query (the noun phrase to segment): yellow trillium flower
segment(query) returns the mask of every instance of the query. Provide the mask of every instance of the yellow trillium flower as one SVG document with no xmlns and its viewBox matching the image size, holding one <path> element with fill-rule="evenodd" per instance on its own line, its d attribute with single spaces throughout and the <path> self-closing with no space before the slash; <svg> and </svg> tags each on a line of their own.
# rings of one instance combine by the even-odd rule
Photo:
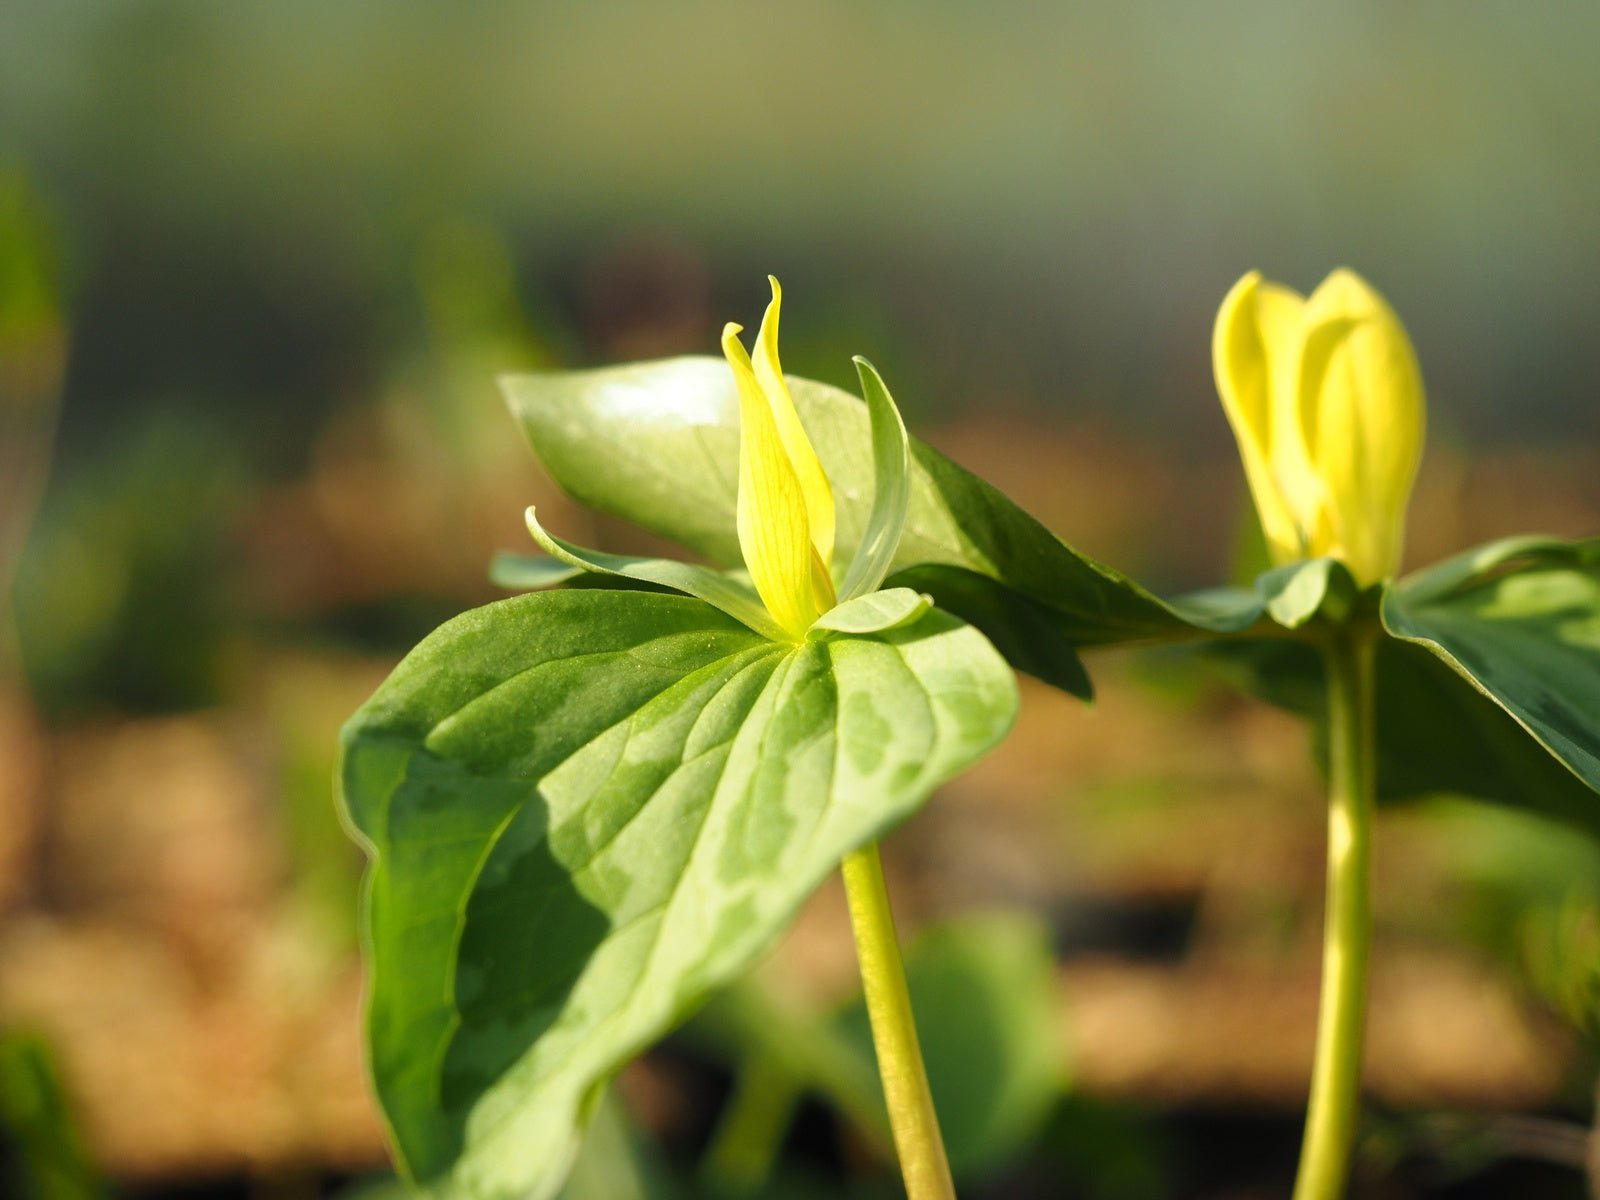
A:
<svg viewBox="0 0 1600 1200">
<path fill-rule="evenodd" d="M 1252 496 L 1274 561 L 1280 564 L 1323 555 L 1341 559 L 1363 586 L 1395 575 L 1400 562 L 1405 510 L 1420 459 L 1426 409 L 1419 368 L 1405 330 L 1384 299 L 1354 272 L 1340 268 L 1329 275 L 1308 299 L 1251 271 L 1235 284 L 1221 304 L 1214 331 L 1213 356 L 1218 393 L 1236 437 Z"/>
<path fill-rule="evenodd" d="M 735 375 L 740 399 L 740 464 L 736 523 L 742 554 L 756 590 L 776 623 L 795 639 L 802 639 L 814 621 L 836 604 L 830 569 L 835 533 L 835 508 L 831 487 L 798 416 L 780 366 L 777 343 L 782 291 L 776 279 L 768 276 L 773 294 L 757 336 L 754 362 L 737 338 L 743 327 L 729 322 L 722 332 L 722 347 Z"/>
</svg>

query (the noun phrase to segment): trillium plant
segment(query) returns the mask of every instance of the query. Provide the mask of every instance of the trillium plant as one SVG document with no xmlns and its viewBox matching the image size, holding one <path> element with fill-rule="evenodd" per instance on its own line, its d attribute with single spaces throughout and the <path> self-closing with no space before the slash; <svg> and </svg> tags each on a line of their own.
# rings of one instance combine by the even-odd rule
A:
<svg viewBox="0 0 1600 1200">
<path fill-rule="evenodd" d="M 1322 1003 L 1296 1200 L 1328 1200 L 1343 1194 L 1357 1117 L 1369 926 L 1369 860 L 1375 804 L 1443 791 L 1534 809 L 1600 833 L 1600 542 L 1522 536 L 1493 543 L 1398 579 L 1405 508 L 1421 452 L 1425 408 L 1419 371 L 1405 330 L 1383 299 L 1352 272 L 1336 271 L 1308 298 L 1249 274 L 1224 299 L 1213 336 L 1217 385 L 1274 565 L 1253 583 L 1166 599 L 1075 551 L 987 483 L 908 436 L 879 373 L 858 357 L 862 397 L 781 373 L 778 284 L 748 356 L 734 324 L 723 331 L 722 355 L 505 379 L 510 407 L 549 472 L 576 499 L 683 544 L 710 565 L 583 550 L 526 516 L 543 556 L 503 556 L 493 573 L 522 594 L 454 618 L 416 647 L 344 728 L 340 787 L 349 822 L 367 850 L 368 1051 L 373 1083 L 404 1175 L 432 1193 L 496 1200 L 558 1192 L 609 1079 L 767 950 L 811 891 L 841 870 L 894 1147 L 912 1200 L 953 1196 L 875 843 L 947 781 L 1001 741 L 1018 706 L 1013 668 L 1087 700 L 1092 690 L 1079 651 L 1121 644 L 1202 643 L 1247 689 L 1312 721 L 1330 782 Z"/>
</svg>

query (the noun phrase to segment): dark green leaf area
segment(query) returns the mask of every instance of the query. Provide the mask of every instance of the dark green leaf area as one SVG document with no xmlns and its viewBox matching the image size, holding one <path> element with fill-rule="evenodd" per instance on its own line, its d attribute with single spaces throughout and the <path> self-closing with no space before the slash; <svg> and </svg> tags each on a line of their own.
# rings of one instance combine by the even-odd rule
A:
<svg viewBox="0 0 1600 1200">
<path fill-rule="evenodd" d="M 1388 632 L 1431 652 L 1506 713 L 1545 750 L 1592 789 L 1600 789 L 1600 563 L 1600 541 L 1561 543 L 1549 540 L 1523 539 L 1479 549 L 1398 585 L 1386 595 L 1381 614 Z M 1600 809 L 1600 797 L 1589 797 L 1590 809 Z M 1463 562 L 1478 570 L 1461 570 Z"/>
<path fill-rule="evenodd" d="M 1588 785 L 1553 756 L 1506 711 L 1429 650 L 1401 639 L 1383 638 L 1377 646 L 1377 782 L 1380 799 L 1401 802 L 1435 794 L 1453 794 L 1495 802 L 1555 817 L 1600 835 L 1600 799 Z M 1279 640 L 1217 644 L 1206 648 L 1206 656 L 1221 663 L 1232 680 L 1267 701 L 1313 719 L 1319 748 L 1324 736 L 1325 678 L 1320 651 L 1308 643 Z"/>
<path fill-rule="evenodd" d="M 726 364 L 711 358 L 683 358 L 595 370 L 509 377 L 502 381 L 513 412 L 553 477 L 578 500 L 680 542 L 720 563 L 739 562 L 734 520 L 739 446 L 737 396 Z M 1189 638 L 1203 632 L 1234 632 L 1259 618 L 1260 607 L 1219 612 L 1171 607 L 1125 576 L 1079 554 L 992 486 L 920 442 L 912 441 L 909 509 L 891 571 L 926 564 L 959 569 L 991 581 L 985 588 L 959 576 L 944 576 L 960 591 L 940 592 L 937 576 L 890 580 L 927 591 L 937 603 L 974 619 L 981 607 L 1006 615 L 1017 592 L 1044 610 L 1046 632 L 1072 646 Z M 795 403 L 834 489 L 838 510 L 837 560 L 848 563 L 867 526 L 875 489 L 870 422 L 864 402 L 828 385 L 790 376 Z"/>
<path fill-rule="evenodd" d="M 402 1161 L 416 1180 L 472 1197 L 547 1196 L 560 1184 L 602 1082 L 759 953 L 842 856 L 914 810 L 935 785 L 996 743 L 1014 716 L 1015 685 L 1003 661 L 977 631 L 936 610 L 886 633 L 797 644 L 769 642 L 700 600 L 662 594 L 587 590 L 522 595 L 465 615 L 437 630 L 405 660 L 346 728 L 342 786 L 352 822 L 369 845 L 370 1053 L 375 1082 Z"/>
<path fill-rule="evenodd" d="M 1061 634 L 1054 610 L 981 574 L 958 567 L 926 565 L 907 568 L 890 577 L 887 583 L 936 597 L 939 607 L 964 619 L 981 630 L 1014 668 L 1085 701 L 1093 696 L 1092 683 L 1083 662 L 1071 642 Z"/>
</svg>

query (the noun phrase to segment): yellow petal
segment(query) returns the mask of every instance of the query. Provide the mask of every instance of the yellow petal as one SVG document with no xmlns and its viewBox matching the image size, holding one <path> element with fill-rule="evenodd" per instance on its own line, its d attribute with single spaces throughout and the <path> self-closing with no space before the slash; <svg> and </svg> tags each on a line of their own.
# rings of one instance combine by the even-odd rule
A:
<svg viewBox="0 0 1600 1200">
<path fill-rule="evenodd" d="M 756 378 L 771 410 L 777 429 L 804 496 L 809 522 L 811 539 L 825 568 L 831 566 L 835 535 L 835 507 L 831 487 L 813 447 L 800 421 L 782 373 L 778 349 L 781 289 L 776 277 L 768 276 L 773 296 L 764 315 L 757 338 L 753 366 Z"/>
<path fill-rule="evenodd" d="M 1406 507 L 1420 459 L 1424 436 L 1425 402 L 1417 359 L 1403 326 L 1385 300 L 1354 272 L 1342 269 L 1330 274 L 1307 301 L 1305 344 L 1299 382 L 1300 419 L 1310 460 L 1324 487 L 1328 523 L 1327 544 L 1311 548 L 1313 553 L 1331 553 L 1344 560 L 1360 583 L 1369 584 L 1396 574 L 1400 563 Z"/>
<path fill-rule="evenodd" d="M 1250 490 L 1274 561 L 1282 563 L 1304 556 L 1304 525 L 1314 512 L 1316 488 L 1306 463 L 1292 387 L 1304 301 L 1290 289 L 1264 282 L 1258 272 L 1249 272 L 1230 289 L 1219 310 L 1213 334 L 1213 361 L 1216 384 L 1225 412 L 1235 434 Z"/>
<path fill-rule="evenodd" d="M 813 575 L 815 556 L 804 493 L 780 433 L 769 400 L 737 335 L 743 328 L 730 322 L 723 330 L 722 347 L 735 375 L 740 398 L 740 465 L 736 520 L 742 554 L 757 591 L 776 623 L 799 640 L 819 614 Z"/>
</svg>

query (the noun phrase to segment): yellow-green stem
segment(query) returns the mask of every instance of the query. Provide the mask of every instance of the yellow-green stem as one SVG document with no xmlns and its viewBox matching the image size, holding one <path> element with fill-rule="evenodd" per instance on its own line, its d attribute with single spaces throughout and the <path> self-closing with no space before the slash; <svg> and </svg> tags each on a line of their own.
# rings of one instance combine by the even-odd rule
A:
<svg viewBox="0 0 1600 1200">
<path fill-rule="evenodd" d="M 1293 1200 L 1336 1200 L 1343 1195 L 1358 1116 L 1370 931 L 1369 875 L 1374 786 L 1374 642 L 1371 632 L 1352 628 L 1337 635 L 1327 650 L 1330 779 L 1325 924 L 1319 1017 L 1309 1107 Z"/>
<path fill-rule="evenodd" d="M 841 866 L 863 983 L 864 993 L 894 1141 L 909 1200 L 954 1200 L 954 1189 L 920 1050 L 899 945 L 897 941 L 877 847 L 873 844 L 847 857 Z"/>
</svg>

